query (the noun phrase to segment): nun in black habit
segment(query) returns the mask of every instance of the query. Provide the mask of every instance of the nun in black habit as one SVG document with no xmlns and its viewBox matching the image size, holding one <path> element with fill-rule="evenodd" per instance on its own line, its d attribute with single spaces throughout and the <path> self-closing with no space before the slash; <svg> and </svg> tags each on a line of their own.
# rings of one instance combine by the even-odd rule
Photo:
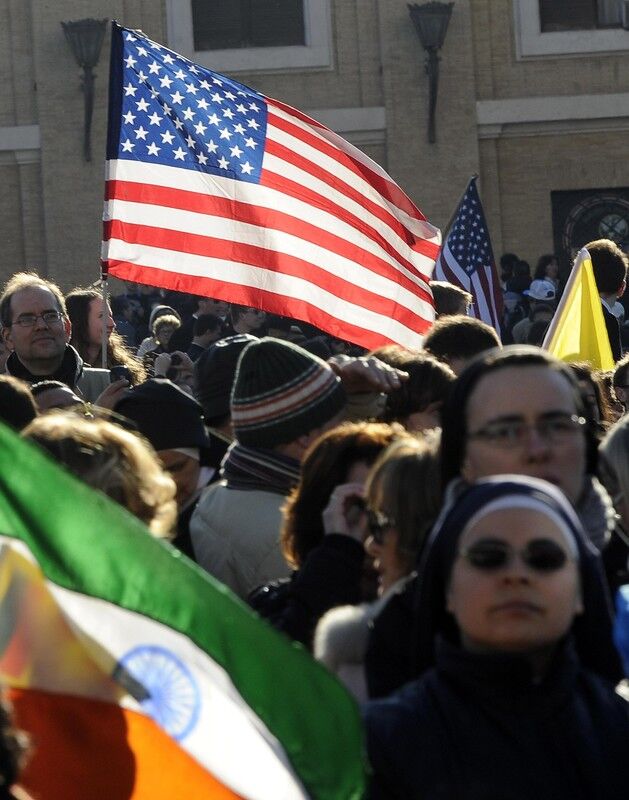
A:
<svg viewBox="0 0 629 800">
<path fill-rule="evenodd" d="M 419 678 L 388 698 L 369 702 L 365 708 L 368 748 L 373 774 L 370 797 L 433 800 L 623 800 L 629 797 L 629 704 L 615 692 L 615 684 L 622 676 L 618 656 L 612 644 L 610 608 L 597 551 L 591 546 L 571 505 L 554 485 L 534 478 L 501 475 L 484 479 L 468 488 L 445 508 L 433 531 L 419 569 L 415 643 Z"/>
</svg>

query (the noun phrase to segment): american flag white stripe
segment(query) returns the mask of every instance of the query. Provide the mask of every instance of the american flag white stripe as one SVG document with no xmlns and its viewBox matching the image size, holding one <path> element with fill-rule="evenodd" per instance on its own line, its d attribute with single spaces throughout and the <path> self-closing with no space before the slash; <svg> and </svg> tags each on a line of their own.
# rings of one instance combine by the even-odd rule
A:
<svg viewBox="0 0 629 800">
<path fill-rule="evenodd" d="M 274 286 L 272 294 L 303 301 L 312 307 L 313 313 L 320 309 L 328 309 L 327 313 L 349 325 L 377 333 L 387 341 L 396 342 L 408 347 L 417 347 L 418 333 L 394 319 L 337 296 L 308 280 L 224 259 L 218 259 L 146 246 L 141 247 L 142 260 L 138 260 L 139 250 L 135 244 L 112 238 L 109 243 L 109 257 L 112 261 L 160 270 L 166 273 L 179 274 L 225 282 L 225 276 L 229 274 L 229 283 L 267 291 L 269 286 Z"/>
<path fill-rule="evenodd" d="M 434 317 L 429 281 L 441 236 L 381 168 L 332 132 L 293 109 L 190 62 L 136 33 L 119 30 L 112 67 L 103 264 L 115 276 L 247 304 L 308 321 L 337 336 L 371 348 L 391 341 L 417 348 Z"/>
<path fill-rule="evenodd" d="M 289 198 L 285 193 L 262 186 L 244 186 L 227 178 L 219 178 L 194 171 L 121 160 L 107 164 L 111 179 L 136 183 L 140 186 L 157 186 L 196 193 L 201 197 L 227 197 L 234 203 L 242 203 L 279 212 L 305 220 L 323 232 L 334 231 L 340 236 L 339 248 L 335 252 L 331 245 L 320 255 L 325 259 L 335 257 L 337 251 L 342 256 L 350 251 L 354 253 L 354 268 L 360 270 L 355 281 L 356 285 L 371 287 L 385 271 L 389 273 L 388 285 L 392 288 L 399 284 L 392 278 L 398 273 L 397 279 L 401 284 L 401 304 L 413 308 L 412 299 L 404 300 L 408 291 L 415 291 L 414 307 L 422 314 L 430 314 L 430 302 L 422 297 L 427 297 L 426 280 L 397 262 L 380 244 L 329 212 L 298 199 Z M 139 221 L 123 215 L 124 206 L 118 207 L 118 198 L 105 201 L 105 220 Z M 268 243 L 270 237 L 276 237 L 277 230 L 262 226 L 259 233 L 261 244 Z M 162 206 L 145 203 L 147 214 L 160 214 Z M 215 219 L 206 219 L 205 235 L 217 236 L 209 226 L 214 224 Z M 239 223 L 232 217 L 233 236 L 238 236 Z M 416 255 L 414 259 L 429 267 L 428 259 Z M 166 211 L 169 216 L 177 200 L 171 199 Z M 316 262 L 324 269 L 329 269 L 329 263 L 325 260 Z M 148 218 L 143 224 L 160 226 Z M 311 242 L 303 235 L 304 247 Z M 169 223 L 166 228 L 181 229 Z M 297 235 L 300 229 L 291 223 Z M 181 217 L 178 224 L 183 224 L 185 217 Z M 378 266 L 374 262 L 375 258 L 382 264 Z"/>
<path fill-rule="evenodd" d="M 391 201 L 383 197 L 373 184 L 365 179 L 363 167 L 373 168 L 374 162 L 368 164 L 365 156 L 357 163 L 356 153 L 361 153 L 340 137 L 336 136 L 337 144 L 332 144 L 329 137 L 324 136 L 323 132 L 332 133 L 326 129 L 315 129 L 271 104 L 267 134 L 268 139 L 283 144 L 307 157 L 315 164 L 328 171 L 331 176 L 344 182 L 364 193 L 365 197 L 372 197 L 378 206 L 382 207 L 384 201 L 391 211 L 391 221 L 397 225 L 396 217 L 402 209 Z M 438 231 L 420 216 L 411 216 L 405 213 L 409 222 L 416 224 L 421 222 L 426 239 L 433 239 L 438 245 L 439 237 Z M 381 179 L 383 183 L 391 184 L 390 178 L 382 171 L 371 170 Z M 284 128 L 278 126 L 281 120 L 285 123 Z M 411 206 L 407 199 L 406 205 Z M 398 187 L 398 194 L 402 194 Z"/>
<path fill-rule="evenodd" d="M 106 213 L 120 222 L 166 230 L 170 229 L 205 237 L 208 227 L 208 215 L 179 209 L 147 206 L 146 204 L 115 200 L 106 204 Z M 272 232 L 274 249 L 284 254 L 303 260 L 328 272 L 333 276 L 342 276 L 342 280 L 363 289 L 365 278 L 365 269 L 359 264 L 343 256 L 295 235 L 276 230 Z M 263 240 L 264 230 L 254 225 L 241 222 L 237 225 L 230 219 L 214 217 L 212 221 L 212 237 L 258 247 Z M 369 276 L 369 290 L 380 297 L 395 300 L 413 311 L 417 306 L 417 296 L 389 279 L 370 271 Z M 425 303 L 425 313 L 429 313 L 429 304 Z"/>
<path fill-rule="evenodd" d="M 421 218 L 412 217 L 391 202 L 385 199 L 375 186 L 364 178 L 364 172 L 354 164 L 354 159 L 339 149 L 331 146 L 327 141 L 291 121 L 287 121 L 287 129 L 278 129 L 274 124 L 275 114 L 270 112 L 267 133 L 267 149 L 263 163 L 264 168 L 270 167 L 267 161 L 269 150 L 273 151 L 273 143 L 282 147 L 280 159 L 288 164 L 295 162 L 304 166 L 303 173 L 309 174 L 318 181 L 312 185 L 325 199 L 329 194 L 330 186 L 358 205 L 364 212 L 366 205 L 371 219 L 379 220 L 397 233 L 401 246 L 405 247 L 409 229 L 425 241 L 425 246 L 434 261 L 440 239 L 439 231 Z M 355 210 L 352 206 L 347 206 L 350 211 Z"/>
</svg>

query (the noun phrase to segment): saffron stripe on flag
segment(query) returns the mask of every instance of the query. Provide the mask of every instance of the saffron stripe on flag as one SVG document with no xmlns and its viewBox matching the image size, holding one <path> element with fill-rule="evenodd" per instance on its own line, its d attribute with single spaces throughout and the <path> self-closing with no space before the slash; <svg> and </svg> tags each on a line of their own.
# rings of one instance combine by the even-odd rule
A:
<svg viewBox="0 0 629 800">
<path fill-rule="evenodd" d="M 39 783 L 38 774 L 45 775 L 45 794 L 39 795 L 47 800 L 66 800 L 70 797 L 87 798 L 97 795 L 108 800 L 164 800 L 179 797 L 184 786 L 187 797 L 217 800 L 237 800 L 241 797 L 215 779 L 146 716 L 105 702 L 31 689 L 11 689 L 8 694 L 14 709 L 16 725 L 29 733 L 36 747 L 21 776 L 21 783 L 28 788 Z M 72 739 L 60 742 L 59 732 L 66 720 L 72 720 Z M 138 753 L 150 756 L 137 758 Z M 102 757 L 92 758 L 98 752 Z"/>
</svg>

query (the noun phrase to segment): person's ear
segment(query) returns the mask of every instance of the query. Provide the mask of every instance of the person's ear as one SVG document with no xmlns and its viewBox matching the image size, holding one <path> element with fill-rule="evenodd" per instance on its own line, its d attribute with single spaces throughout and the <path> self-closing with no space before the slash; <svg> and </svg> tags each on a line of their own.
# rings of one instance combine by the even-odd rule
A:
<svg viewBox="0 0 629 800">
<path fill-rule="evenodd" d="M 66 316 L 64 316 L 63 320 L 66 342 L 70 342 L 72 330 L 72 325 L 70 319 Z"/>
<path fill-rule="evenodd" d="M 577 589 L 575 600 L 575 616 L 581 615 L 584 611 L 584 607 L 580 582 Z"/>
<path fill-rule="evenodd" d="M 476 478 L 474 472 L 470 463 L 470 459 L 468 455 L 465 455 L 461 465 L 460 473 L 462 478 L 468 483 L 473 483 Z"/>
<path fill-rule="evenodd" d="M 12 330 L 12 326 L 6 327 L 2 329 L 2 333 L 3 339 L 8 349 L 9 349 L 12 353 L 15 349 L 11 334 Z"/>
</svg>

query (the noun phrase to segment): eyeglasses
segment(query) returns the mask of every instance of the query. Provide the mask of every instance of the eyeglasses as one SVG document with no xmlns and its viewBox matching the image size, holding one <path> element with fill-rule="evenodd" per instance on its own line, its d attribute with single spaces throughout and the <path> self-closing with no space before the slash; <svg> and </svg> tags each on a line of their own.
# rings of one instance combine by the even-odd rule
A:
<svg viewBox="0 0 629 800">
<path fill-rule="evenodd" d="M 395 526 L 395 521 L 381 512 L 367 509 L 367 527 L 371 536 L 376 544 L 381 546 L 383 545 L 386 531 Z"/>
<path fill-rule="evenodd" d="M 63 318 L 63 314 L 60 311 L 45 311 L 41 314 L 22 314 L 11 324 L 16 324 L 24 328 L 34 327 L 37 323 L 38 319 L 42 320 L 46 326 L 50 326 L 56 324 Z"/>
<path fill-rule="evenodd" d="M 509 544 L 503 540 L 486 538 L 479 540 L 467 548 L 461 549 L 458 555 L 467 561 L 469 565 L 481 571 L 491 572 L 496 571 L 512 563 L 513 558 L 517 555 L 525 565 L 536 572 L 549 573 L 557 571 L 564 567 L 569 559 L 568 555 L 562 547 L 553 540 L 540 538 L 529 541 L 522 550 L 517 551 Z"/>
<path fill-rule="evenodd" d="M 532 424 L 520 419 L 505 419 L 490 423 L 476 431 L 468 433 L 468 439 L 479 439 L 497 447 L 505 448 L 522 446 L 533 428 L 541 438 L 553 444 L 558 444 L 568 440 L 586 425 L 586 419 L 580 416 L 558 413 L 541 417 Z"/>
</svg>

